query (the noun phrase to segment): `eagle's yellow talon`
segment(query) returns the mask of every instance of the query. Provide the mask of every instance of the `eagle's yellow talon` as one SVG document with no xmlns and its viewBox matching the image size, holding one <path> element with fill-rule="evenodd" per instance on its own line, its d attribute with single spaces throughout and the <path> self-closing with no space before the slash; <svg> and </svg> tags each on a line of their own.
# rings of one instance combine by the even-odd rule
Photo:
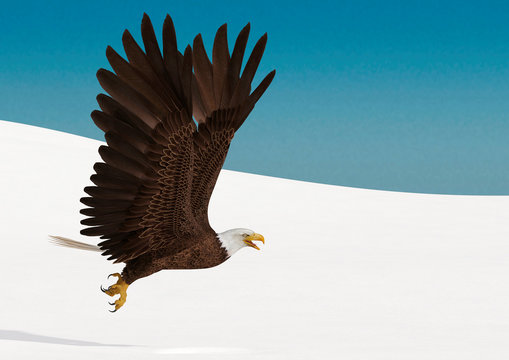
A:
<svg viewBox="0 0 509 360">
<path fill-rule="evenodd" d="M 117 284 L 112 285 L 106 289 L 101 286 L 101 290 L 109 296 L 113 296 L 118 294 L 121 296 L 113 303 L 108 303 L 115 306 L 115 310 L 110 312 L 114 312 L 124 305 L 127 296 L 126 291 L 129 285 L 123 279 L 119 273 L 109 274 L 108 278 L 114 276 L 118 278 Z"/>
<path fill-rule="evenodd" d="M 113 273 L 109 275 L 108 274 L 108 279 L 112 276 L 114 276 L 118 278 L 119 280 L 121 277 L 122 276 L 118 273 Z"/>
</svg>

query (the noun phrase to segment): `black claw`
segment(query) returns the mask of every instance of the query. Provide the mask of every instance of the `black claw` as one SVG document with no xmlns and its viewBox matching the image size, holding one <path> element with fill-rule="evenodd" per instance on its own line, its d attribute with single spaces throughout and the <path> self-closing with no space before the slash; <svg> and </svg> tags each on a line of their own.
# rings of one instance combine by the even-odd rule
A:
<svg viewBox="0 0 509 360">
<path fill-rule="evenodd" d="M 107 280 L 108 279 L 112 276 L 114 275 L 112 274 L 108 275 L 108 276 Z"/>
<path fill-rule="evenodd" d="M 117 311 L 117 309 L 113 310 L 109 310 L 109 312 L 113 313 Z"/>
<path fill-rule="evenodd" d="M 117 304 L 113 303 L 108 302 L 109 305 L 115 306 Z"/>
<path fill-rule="evenodd" d="M 108 289 L 104 289 L 102 286 L 102 284 L 100 287 L 101 291 L 105 293 L 107 290 Z"/>
</svg>

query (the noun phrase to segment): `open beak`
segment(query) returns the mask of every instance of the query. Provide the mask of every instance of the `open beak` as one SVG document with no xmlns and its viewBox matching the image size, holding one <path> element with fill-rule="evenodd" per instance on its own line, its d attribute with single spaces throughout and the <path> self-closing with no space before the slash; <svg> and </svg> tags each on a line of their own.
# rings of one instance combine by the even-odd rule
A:
<svg viewBox="0 0 509 360">
<path fill-rule="evenodd" d="M 265 242 L 264 237 L 260 234 L 254 233 L 254 234 L 249 236 L 244 239 L 245 244 L 258 250 L 260 250 L 260 249 L 257 245 L 252 242 L 255 241 L 260 241 L 265 244 Z"/>
</svg>

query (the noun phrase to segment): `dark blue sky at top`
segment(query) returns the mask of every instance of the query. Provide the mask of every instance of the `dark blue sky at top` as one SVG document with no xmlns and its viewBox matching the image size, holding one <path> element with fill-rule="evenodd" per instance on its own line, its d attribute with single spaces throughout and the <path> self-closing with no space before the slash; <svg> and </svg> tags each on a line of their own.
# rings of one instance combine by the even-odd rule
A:
<svg viewBox="0 0 509 360">
<path fill-rule="evenodd" d="M 209 52 L 216 29 L 227 21 L 231 46 L 241 27 L 251 21 L 250 49 L 264 32 L 268 32 L 268 44 L 255 82 L 275 67 L 276 79 L 234 139 L 225 167 L 234 170 L 323 183 L 399 191 L 460 194 L 509 194 L 509 2 L 488 1 L 274 1 L 233 1 L 32 1 L 3 2 L 0 14 L 0 119 L 31 124 L 98 139 L 103 137 L 88 115 L 96 107 L 95 96 L 102 91 L 94 75 L 99 67 L 109 68 L 105 55 L 106 46 L 111 45 L 122 54 L 121 36 L 125 27 L 139 40 L 142 14 L 147 11 L 159 37 L 166 12 L 173 17 L 181 51 L 198 33 L 202 34 Z"/>
</svg>

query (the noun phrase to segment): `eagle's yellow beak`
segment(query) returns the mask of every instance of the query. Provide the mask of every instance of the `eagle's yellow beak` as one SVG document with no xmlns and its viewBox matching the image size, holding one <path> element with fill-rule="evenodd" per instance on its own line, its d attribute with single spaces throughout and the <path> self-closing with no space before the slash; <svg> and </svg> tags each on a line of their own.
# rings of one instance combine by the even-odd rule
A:
<svg viewBox="0 0 509 360">
<path fill-rule="evenodd" d="M 245 244 L 258 250 L 260 250 L 260 249 L 257 245 L 252 242 L 255 241 L 260 241 L 263 243 L 265 243 L 264 237 L 260 234 L 254 233 L 253 235 L 247 236 L 244 240 Z"/>
</svg>

